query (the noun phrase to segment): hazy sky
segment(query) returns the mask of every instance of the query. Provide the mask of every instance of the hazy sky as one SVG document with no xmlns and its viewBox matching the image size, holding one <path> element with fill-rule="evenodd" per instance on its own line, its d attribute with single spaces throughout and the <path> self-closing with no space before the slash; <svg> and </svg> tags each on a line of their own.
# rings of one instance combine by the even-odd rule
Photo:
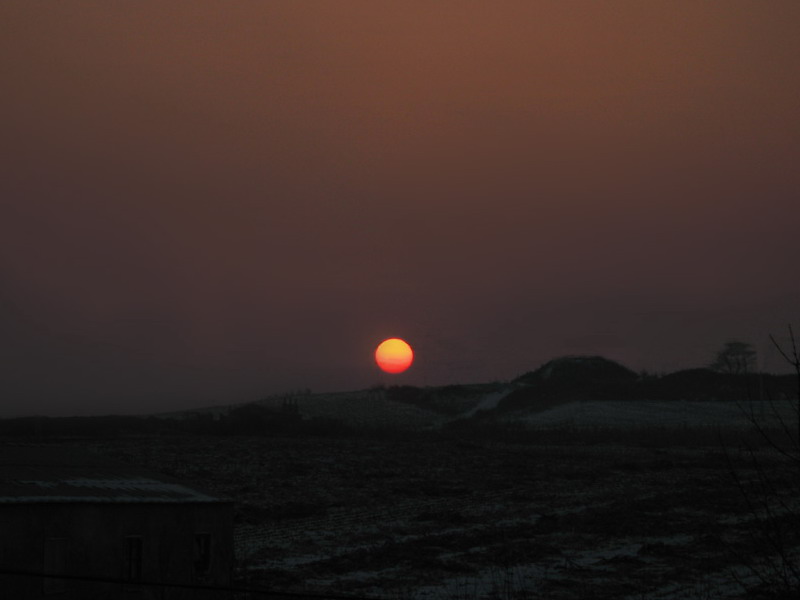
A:
<svg viewBox="0 0 800 600">
<path fill-rule="evenodd" d="M 767 369 L 780 365 L 766 338 L 800 322 L 800 1 L 399 1 L 107 2 L 3 0 L 0 14 L 0 415 L 143 412 L 248 400 L 287 390 L 335 391 L 395 383 L 424 385 L 510 379 L 560 354 L 602 354 L 637 370 L 666 371 L 707 364 L 724 341 L 735 337 L 755 344 Z M 418 361 L 402 376 L 381 375 L 371 360 L 375 345 L 388 336 L 402 336 L 414 346 Z"/>
</svg>

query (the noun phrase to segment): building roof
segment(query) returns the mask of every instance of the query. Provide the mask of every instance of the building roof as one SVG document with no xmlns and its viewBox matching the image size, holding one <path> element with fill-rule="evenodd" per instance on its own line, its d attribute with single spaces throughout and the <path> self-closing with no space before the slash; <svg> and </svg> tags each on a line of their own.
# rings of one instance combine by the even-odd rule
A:
<svg viewBox="0 0 800 600">
<path fill-rule="evenodd" d="M 96 454 L 59 446 L 43 446 L 0 445 L 0 504 L 57 503 L 217 503 L 225 501 L 195 487 L 166 476 L 126 464 L 113 462 Z"/>
</svg>

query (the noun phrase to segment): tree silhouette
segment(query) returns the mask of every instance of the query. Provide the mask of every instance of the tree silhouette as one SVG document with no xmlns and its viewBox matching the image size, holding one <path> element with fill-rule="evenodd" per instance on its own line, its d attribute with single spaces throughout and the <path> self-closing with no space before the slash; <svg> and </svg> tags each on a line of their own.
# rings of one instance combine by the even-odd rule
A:
<svg viewBox="0 0 800 600">
<path fill-rule="evenodd" d="M 714 361 L 710 364 L 710 368 L 718 372 L 737 375 L 754 371 L 756 355 L 756 351 L 751 344 L 738 341 L 727 341 L 724 346 L 717 354 Z"/>
</svg>

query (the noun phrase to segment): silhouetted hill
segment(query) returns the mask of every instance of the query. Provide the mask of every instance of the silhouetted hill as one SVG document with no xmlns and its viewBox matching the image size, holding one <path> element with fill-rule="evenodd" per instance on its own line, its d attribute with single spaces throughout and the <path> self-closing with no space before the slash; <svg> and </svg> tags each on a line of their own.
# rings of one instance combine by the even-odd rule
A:
<svg viewBox="0 0 800 600">
<path fill-rule="evenodd" d="M 661 400 L 720 401 L 734 401 L 783 400 L 797 396 L 797 384 L 796 377 L 791 375 L 753 374 L 732 374 L 722 373 L 705 368 L 695 368 L 670 373 L 657 378 L 648 378 L 642 381 L 640 395 L 645 398 Z"/>
<path fill-rule="evenodd" d="M 783 402 L 797 397 L 797 377 L 792 375 L 753 374 L 738 375 L 721 373 L 705 368 L 696 368 L 678 371 L 662 376 L 639 375 L 616 362 L 597 356 L 566 356 L 549 361 L 536 370 L 524 374 L 512 382 L 513 389 L 498 402 L 494 408 L 474 415 L 478 418 L 502 417 L 507 420 L 515 415 L 520 418 L 572 402 L 619 401 L 627 402 L 674 401 L 743 403 L 756 401 Z"/>
<path fill-rule="evenodd" d="M 638 375 L 633 371 L 614 361 L 598 356 L 566 356 L 551 360 L 534 371 L 526 373 L 515 379 L 513 383 L 530 385 L 546 383 L 554 385 L 584 385 L 631 381 L 638 379 Z"/>
<path fill-rule="evenodd" d="M 747 376 L 725 374 L 717 372 L 707 368 L 694 368 L 675 372 L 643 382 L 642 393 L 648 398 L 664 400 L 677 400 L 712 401 L 724 399 L 735 400 L 747 395 L 748 383 Z"/>
<path fill-rule="evenodd" d="M 520 410 L 544 410 L 560 403 L 578 400 L 628 399 L 634 397 L 639 377 L 635 372 L 613 361 L 597 356 L 566 356 L 549 361 L 538 369 L 524 374 L 513 381 L 515 388 L 499 402 L 495 410 L 499 413 Z"/>
</svg>

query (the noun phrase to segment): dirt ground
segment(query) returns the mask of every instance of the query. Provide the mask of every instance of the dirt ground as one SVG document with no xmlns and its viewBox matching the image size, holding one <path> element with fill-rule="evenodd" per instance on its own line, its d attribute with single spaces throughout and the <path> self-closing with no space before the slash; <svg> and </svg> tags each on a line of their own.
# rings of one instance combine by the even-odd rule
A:
<svg viewBox="0 0 800 600">
<path fill-rule="evenodd" d="M 173 436 L 94 442 L 93 447 L 101 452 L 195 482 L 236 500 L 236 540 L 239 583 L 279 590 L 347 593 L 392 599 L 431 600 L 622 598 L 637 599 L 742 598 L 769 583 L 777 584 L 770 593 L 775 597 L 788 561 L 797 567 L 798 536 L 797 473 L 768 448 L 752 453 L 734 445 L 709 442 L 654 444 L 644 436 L 637 442 L 593 442 L 566 438 L 510 442 L 452 439 L 429 435 L 410 438 L 206 438 Z M 768 556 L 795 551 L 772 564 Z"/>
</svg>

